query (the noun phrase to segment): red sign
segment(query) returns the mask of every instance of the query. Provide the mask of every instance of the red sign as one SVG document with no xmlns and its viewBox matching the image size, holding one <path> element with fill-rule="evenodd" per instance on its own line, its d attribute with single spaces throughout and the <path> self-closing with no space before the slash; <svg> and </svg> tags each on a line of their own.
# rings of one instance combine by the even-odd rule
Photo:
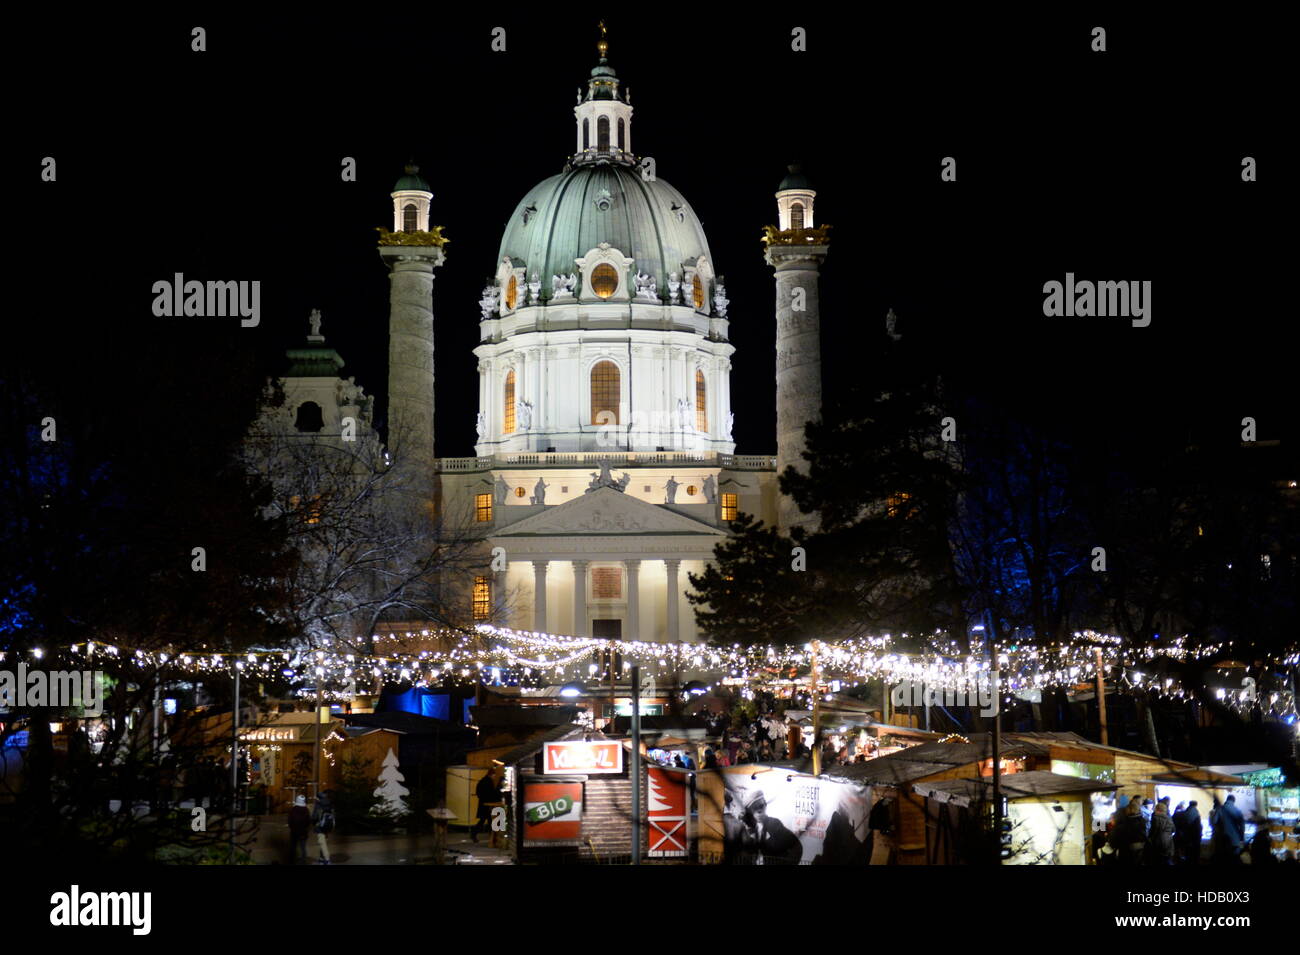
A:
<svg viewBox="0 0 1300 955">
<path fill-rule="evenodd" d="M 527 782 L 524 786 L 525 821 L 522 834 L 524 846 L 546 846 L 581 845 L 583 799 L 583 783 L 539 783 Z"/>
<path fill-rule="evenodd" d="M 649 821 L 648 842 L 648 856 L 653 857 L 683 857 L 688 854 L 687 841 L 687 790 L 685 773 L 650 767 L 647 771 L 648 782 L 647 803 Z"/>
<path fill-rule="evenodd" d="M 544 743 L 543 774 L 620 774 L 623 770 L 623 755 L 622 744 L 617 741 L 567 741 Z"/>
</svg>

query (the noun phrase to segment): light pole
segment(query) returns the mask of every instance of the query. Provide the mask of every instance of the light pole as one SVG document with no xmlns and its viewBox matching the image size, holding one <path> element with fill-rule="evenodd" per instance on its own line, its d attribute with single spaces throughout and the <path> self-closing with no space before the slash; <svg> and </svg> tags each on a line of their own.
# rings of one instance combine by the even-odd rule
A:
<svg viewBox="0 0 1300 955">
<path fill-rule="evenodd" d="M 640 801 L 641 797 L 639 747 L 640 749 L 639 666 L 633 665 L 631 669 L 631 700 L 632 710 L 631 723 L 632 739 L 630 772 L 632 777 L 632 866 L 640 865 Z"/>
<path fill-rule="evenodd" d="M 231 865 L 235 863 L 236 813 L 236 803 L 238 792 L 238 770 L 240 687 L 241 661 L 235 661 L 234 672 L 234 687 L 232 713 L 232 741 L 231 764 L 229 857 Z"/>
</svg>

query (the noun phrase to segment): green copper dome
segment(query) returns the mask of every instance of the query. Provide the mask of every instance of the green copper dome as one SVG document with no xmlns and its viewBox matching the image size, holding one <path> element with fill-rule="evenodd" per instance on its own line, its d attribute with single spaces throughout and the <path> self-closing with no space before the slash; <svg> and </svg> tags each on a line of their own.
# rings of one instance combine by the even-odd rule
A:
<svg viewBox="0 0 1300 955">
<path fill-rule="evenodd" d="M 788 165 L 788 174 L 781 182 L 777 191 L 782 191 L 790 189 L 797 189 L 812 190 L 813 186 L 807 176 L 803 172 L 800 163 L 796 162 Z"/>
<path fill-rule="evenodd" d="M 646 182 L 638 168 L 625 164 L 599 162 L 578 165 L 537 185 L 519 202 L 506 227 L 497 261 L 509 256 L 526 264 L 529 276 L 536 274 L 548 291 L 552 275 L 578 272 L 574 261 L 604 241 L 635 259 L 635 269 L 654 276 L 665 293 L 670 272 L 683 276 L 683 264 L 709 254 L 707 239 L 696 215 L 681 193 L 661 179 Z"/>
<path fill-rule="evenodd" d="M 418 175 L 420 167 L 412 162 L 406 165 L 403 176 L 399 179 L 394 187 L 393 192 L 416 190 L 427 192 L 432 192 L 427 182 Z"/>
</svg>

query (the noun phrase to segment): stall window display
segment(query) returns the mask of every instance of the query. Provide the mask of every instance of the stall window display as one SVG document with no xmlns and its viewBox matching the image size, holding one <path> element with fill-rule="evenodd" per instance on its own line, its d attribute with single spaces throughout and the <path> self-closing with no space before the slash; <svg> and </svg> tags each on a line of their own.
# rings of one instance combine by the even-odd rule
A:
<svg viewBox="0 0 1300 955">
<path fill-rule="evenodd" d="M 1286 858 L 1287 851 L 1300 856 L 1300 838 L 1294 831 L 1300 823 L 1300 788 L 1270 787 L 1260 789 L 1259 814 L 1268 830 L 1273 854 L 1279 858 Z"/>
</svg>

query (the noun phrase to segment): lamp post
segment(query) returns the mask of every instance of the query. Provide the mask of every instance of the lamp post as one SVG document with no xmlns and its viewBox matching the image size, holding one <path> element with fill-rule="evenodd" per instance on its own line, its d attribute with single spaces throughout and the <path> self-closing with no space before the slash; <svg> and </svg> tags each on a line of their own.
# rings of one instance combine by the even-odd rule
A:
<svg viewBox="0 0 1300 955">
<path fill-rule="evenodd" d="M 640 866 L 640 805 L 641 795 L 640 774 L 641 766 L 639 758 L 640 741 L 639 678 L 639 666 L 633 665 L 631 669 L 631 702 L 632 710 L 631 723 L 632 739 L 630 772 L 632 777 L 632 865 Z"/>
<path fill-rule="evenodd" d="M 813 702 L 812 711 L 813 732 L 814 734 L 812 752 L 813 776 L 821 776 L 821 758 L 820 705 L 821 699 L 819 686 L 820 680 L 819 641 L 814 640 L 812 644 L 811 677 Z"/>
<path fill-rule="evenodd" d="M 1000 664 L 994 647 L 993 683 L 995 712 L 992 733 L 992 778 L 994 823 L 994 840 L 995 864 L 1002 865 L 1002 810 L 1000 776 L 1001 772 L 1000 743 L 1001 716 L 1000 677 Z"/>
<path fill-rule="evenodd" d="M 1108 725 L 1105 695 L 1104 674 L 1105 674 L 1101 647 L 1095 647 L 1096 669 L 1096 690 L 1099 707 L 1100 739 L 1102 745 L 1108 745 Z"/>
<path fill-rule="evenodd" d="M 233 865 L 235 861 L 236 812 L 236 804 L 238 792 L 238 770 L 240 686 L 241 663 L 235 660 L 234 673 L 232 719 L 231 782 L 230 799 L 229 863 Z"/>
</svg>

